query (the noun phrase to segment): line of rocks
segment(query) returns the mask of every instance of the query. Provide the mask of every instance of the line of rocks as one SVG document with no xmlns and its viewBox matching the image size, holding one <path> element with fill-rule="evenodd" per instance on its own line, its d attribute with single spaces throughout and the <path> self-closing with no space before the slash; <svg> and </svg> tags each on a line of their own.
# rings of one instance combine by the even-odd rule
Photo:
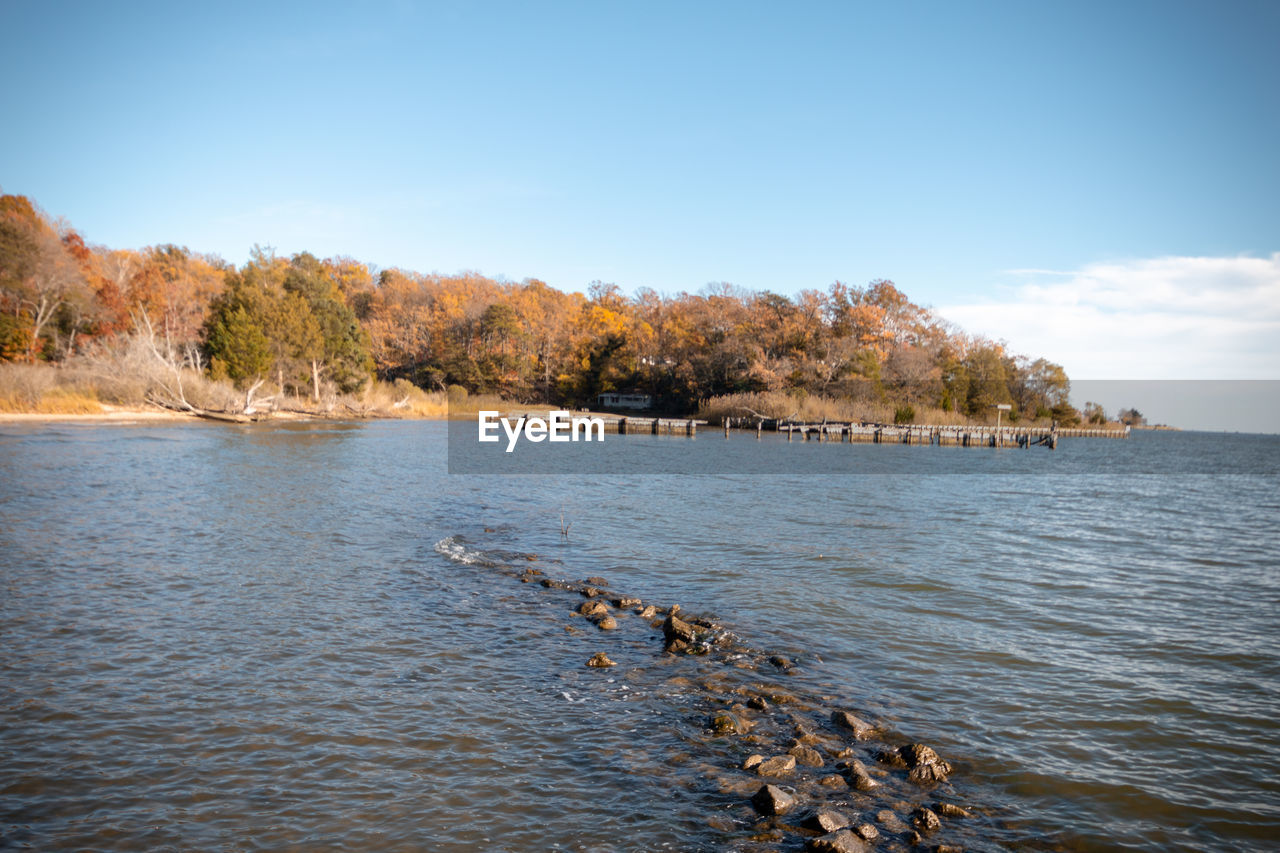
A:
<svg viewBox="0 0 1280 853">
<path fill-rule="evenodd" d="M 956 794 L 948 781 L 954 769 L 931 748 L 920 743 L 892 743 L 896 738 L 844 708 L 827 709 L 821 701 L 797 695 L 774 680 L 792 672 L 796 665 L 788 658 L 751 649 L 717 621 L 686 613 L 677 603 L 666 608 L 643 602 L 639 597 L 611 593 L 604 578 L 568 581 L 547 577 L 540 569 L 528 567 L 507 573 L 551 591 L 574 593 L 585 599 L 572 612 L 605 633 L 618 633 L 620 616 L 633 616 L 661 634 L 663 655 L 716 658 L 731 668 L 765 678 L 751 685 L 729 685 L 710 676 L 690 685 L 700 689 L 703 703 L 716 708 L 703 717 L 702 732 L 726 756 L 748 750 L 742 762 L 708 770 L 720 790 L 740 803 L 733 826 L 753 825 L 744 850 L 782 850 L 801 843 L 809 850 L 842 853 L 919 850 L 953 853 L 964 849 L 947 836 L 957 834 L 976 838 L 977 828 L 948 833 L 975 813 L 948 800 L 935 800 L 929 794 Z M 601 650 L 585 661 L 588 667 L 605 669 L 619 665 Z"/>
</svg>

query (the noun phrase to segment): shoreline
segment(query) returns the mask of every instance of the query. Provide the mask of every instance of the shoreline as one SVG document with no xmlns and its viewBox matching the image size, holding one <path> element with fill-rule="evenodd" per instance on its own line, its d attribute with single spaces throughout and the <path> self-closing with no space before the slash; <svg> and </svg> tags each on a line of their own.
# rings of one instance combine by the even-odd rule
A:
<svg viewBox="0 0 1280 853">
<path fill-rule="evenodd" d="M 193 413 L 161 408 L 134 408 L 104 406 L 103 411 L 86 413 L 0 412 L 0 425 L 15 424 L 80 423 L 84 424 L 125 425 L 140 422 L 171 423 L 189 423 L 218 420 Z M 437 417 L 407 415 L 390 417 L 378 415 L 361 418 L 353 415 L 333 416 L 295 412 L 264 412 L 261 419 L 250 423 L 366 420 L 445 420 Z"/>
</svg>

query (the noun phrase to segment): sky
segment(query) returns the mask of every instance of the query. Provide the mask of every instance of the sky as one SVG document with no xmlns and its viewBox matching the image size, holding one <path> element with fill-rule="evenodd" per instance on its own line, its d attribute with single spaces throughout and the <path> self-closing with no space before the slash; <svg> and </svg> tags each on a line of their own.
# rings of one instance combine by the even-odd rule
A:
<svg viewBox="0 0 1280 853">
<path fill-rule="evenodd" d="M 64 217 L 92 242 L 124 249 L 171 242 L 242 264 L 255 244 L 429 272 L 541 279 L 562 290 L 584 290 L 594 279 L 673 295 L 719 281 L 786 294 L 884 278 L 966 330 L 1008 342 L 1012 350 L 1062 363 L 1074 379 L 1279 379 L 1280 350 L 1280 2 L 838 3 L 73 3 L 0 1 L 0 190 L 28 195 L 52 215 Z"/>
</svg>

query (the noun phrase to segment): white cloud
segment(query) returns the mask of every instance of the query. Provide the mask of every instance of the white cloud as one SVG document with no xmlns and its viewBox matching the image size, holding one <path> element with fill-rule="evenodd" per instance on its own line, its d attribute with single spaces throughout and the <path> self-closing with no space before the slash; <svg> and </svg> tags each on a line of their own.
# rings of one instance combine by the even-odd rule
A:
<svg viewBox="0 0 1280 853">
<path fill-rule="evenodd" d="M 1014 351 L 1061 363 L 1070 376 L 1091 379 L 1280 379 L 1280 252 L 1267 257 L 1175 257 L 1091 264 L 1075 271 L 1015 270 L 1006 274 L 1020 280 L 1005 300 L 954 304 L 938 307 L 937 313 L 970 332 L 1007 341 Z"/>
</svg>

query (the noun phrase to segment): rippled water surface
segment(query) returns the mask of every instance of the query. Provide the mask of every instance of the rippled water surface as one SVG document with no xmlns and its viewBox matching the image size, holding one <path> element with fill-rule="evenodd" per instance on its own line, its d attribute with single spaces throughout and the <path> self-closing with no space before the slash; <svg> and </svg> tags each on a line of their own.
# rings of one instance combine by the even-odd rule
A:
<svg viewBox="0 0 1280 853">
<path fill-rule="evenodd" d="M 768 674 L 796 694 L 856 710 L 899 738 L 930 743 L 957 768 L 948 794 L 975 807 L 958 838 L 969 849 L 1267 850 L 1280 838 L 1279 490 L 1275 474 L 1063 473 L 1073 460 L 1159 453 L 1186 459 L 1256 460 L 1262 472 L 1280 465 L 1280 439 L 1255 436 L 1137 433 L 1129 442 L 1064 440 L 1057 452 L 795 445 L 743 436 L 664 440 L 609 436 L 688 471 L 737 471 L 723 460 L 754 455 L 873 454 L 884 475 L 449 476 L 442 423 L 379 423 L 238 427 L 218 425 L 0 427 L 0 845 L 41 849 L 798 849 L 803 835 L 752 841 L 759 828 L 731 771 L 750 748 L 703 732 L 711 682 L 729 689 L 767 674 L 706 659 L 662 655 L 660 634 L 632 615 L 607 634 L 571 614 L 581 597 L 516 579 L 523 567 L 568 580 L 602 575 L 612 589 L 717 618 L 748 646 L 795 661 L 789 674 Z M 599 650 L 620 664 L 606 671 L 582 665 Z"/>
</svg>

